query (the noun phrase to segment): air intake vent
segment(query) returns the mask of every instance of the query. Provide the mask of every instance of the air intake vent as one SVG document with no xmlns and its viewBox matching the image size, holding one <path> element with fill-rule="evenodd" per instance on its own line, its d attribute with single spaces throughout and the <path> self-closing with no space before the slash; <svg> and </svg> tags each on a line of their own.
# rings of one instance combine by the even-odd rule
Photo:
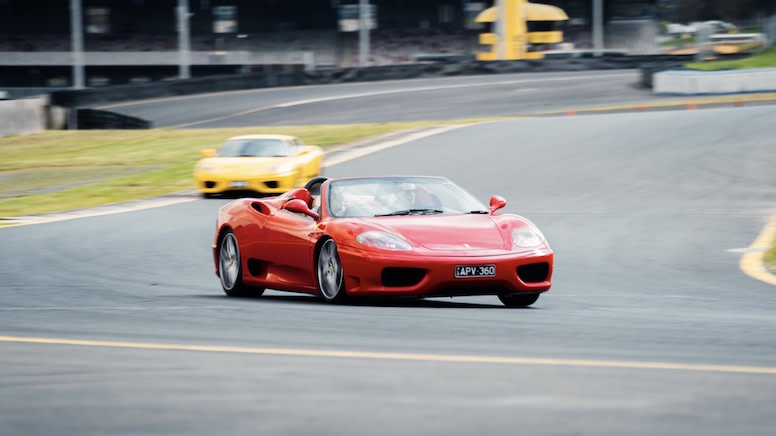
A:
<svg viewBox="0 0 776 436">
<path fill-rule="evenodd" d="M 383 286 L 388 287 L 408 287 L 416 285 L 424 278 L 426 271 L 418 268 L 408 268 L 391 267 L 383 269 L 381 279 Z"/>
<path fill-rule="evenodd" d="M 248 260 L 248 269 L 251 276 L 265 278 L 267 273 L 267 263 L 252 258 Z"/>
<path fill-rule="evenodd" d="M 538 283 L 547 281 L 549 273 L 549 263 L 537 263 L 535 264 L 530 264 L 521 266 L 517 268 L 517 276 L 525 283 Z"/>
</svg>

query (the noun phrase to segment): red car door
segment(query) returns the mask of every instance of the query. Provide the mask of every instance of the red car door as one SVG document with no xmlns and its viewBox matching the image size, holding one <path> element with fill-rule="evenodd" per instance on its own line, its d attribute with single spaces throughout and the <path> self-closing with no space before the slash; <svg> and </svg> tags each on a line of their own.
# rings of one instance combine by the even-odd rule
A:
<svg viewBox="0 0 776 436">
<path fill-rule="evenodd" d="M 313 257 L 313 249 L 316 239 L 313 235 L 317 228 L 317 222 L 310 217 L 284 210 L 278 210 L 267 222 L 264 229 L 264 248 L 268 264 L 268 278 L 281 284 L 294 285 L 300 285 L 306 287 L 316 287 Z"/>
<path fill-rule="evenodd" d="M 266 255 L 266 246 L 262 243 L 265 239 L 265 231 L 272 209 L 262 201 L 253 201 L 250 206 L 240 210 L 240 215 L 233 221 L 240 224 L 234 227 L 240 246 L 241 255 L 243 262 L 248 262 L 249 259 L 265 259 Z M 247 263 L 243 267 L 248 268 Z"/>
</svg>

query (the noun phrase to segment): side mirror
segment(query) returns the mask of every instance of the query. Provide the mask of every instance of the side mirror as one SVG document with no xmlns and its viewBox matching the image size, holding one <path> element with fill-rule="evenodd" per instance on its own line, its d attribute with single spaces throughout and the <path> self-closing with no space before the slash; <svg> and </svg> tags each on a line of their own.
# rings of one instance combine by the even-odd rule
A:
<svg viewBox="0 0 776 436">
<path fill-rule="evenodd" d="M 506 201 L 503 197 L 496 195 L 495 195 L 491 197 L 490 202 L 490 212 L 492 215 L 495 211 L 500 209 L 506 206 L 507 202 Z"/>
<path fill-rule="evenodd" d="M 203 149 L 199 152 L 205 157 L 212 157 L 216 156 L 216 151 L 213 149 Z"/>
<path fill-rule="evenodd" d="M 287 210 L 294 213 L 298 213 L 306 215 L 316 220 L 319 219 L 319 214 L 309 209 L 307 205 L 303 200 L 299 199 L 292 199 L 285 203 L 283 209 Z"/>
</svg>

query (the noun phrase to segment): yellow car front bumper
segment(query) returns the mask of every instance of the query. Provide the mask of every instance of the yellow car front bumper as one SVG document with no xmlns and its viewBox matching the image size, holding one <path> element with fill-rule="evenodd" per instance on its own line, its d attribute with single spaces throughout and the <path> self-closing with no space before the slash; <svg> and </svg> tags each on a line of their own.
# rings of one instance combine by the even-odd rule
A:
<svg viewBox="0 0 776 436">
<path fill-rule="evenodd" d="M 194 175 L 198 190 L 204 194 L 214 194 L 223 193 L 231 191 L 253 191 L 266 194 L 280 194 L 297 187 L 299 181 L 299 177 L 297 173 L 285 174 L 271 173 L 267 174 L 246 176 L 222 174 L 207 172 L 199 172 Z"/>
</svg>

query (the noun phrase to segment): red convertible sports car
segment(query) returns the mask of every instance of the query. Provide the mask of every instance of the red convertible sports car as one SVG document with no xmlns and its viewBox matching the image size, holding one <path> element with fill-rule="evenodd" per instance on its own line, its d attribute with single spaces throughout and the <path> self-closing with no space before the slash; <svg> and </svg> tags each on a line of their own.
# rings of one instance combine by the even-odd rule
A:
<svg viewBox="0 0 776 436">
<path fill-rule="evenodd" d="M 330 303 L 357 296 L 405 296 L 424 297 L 478 295 L 496 295 L 506 307 L 524 307 L 533 304 L 542 292 L 550 289 L 553 266 L 553 252 L 544 236 L 534 224 L 519 215 L 495 213 L 507 204 L 502 197 L 492 196 L 489 208 L 448 179 L 437 177 L 373 177 L 329 179 L 319 177 L 309 181 L 304 188 L 297 188 L 275 197 L 237 199 L 221 207 L 218 214 L 213 252 L 216 272 L 227 296 L 261 296 L 265 288 L 318 295 Z"/>
</svg>

